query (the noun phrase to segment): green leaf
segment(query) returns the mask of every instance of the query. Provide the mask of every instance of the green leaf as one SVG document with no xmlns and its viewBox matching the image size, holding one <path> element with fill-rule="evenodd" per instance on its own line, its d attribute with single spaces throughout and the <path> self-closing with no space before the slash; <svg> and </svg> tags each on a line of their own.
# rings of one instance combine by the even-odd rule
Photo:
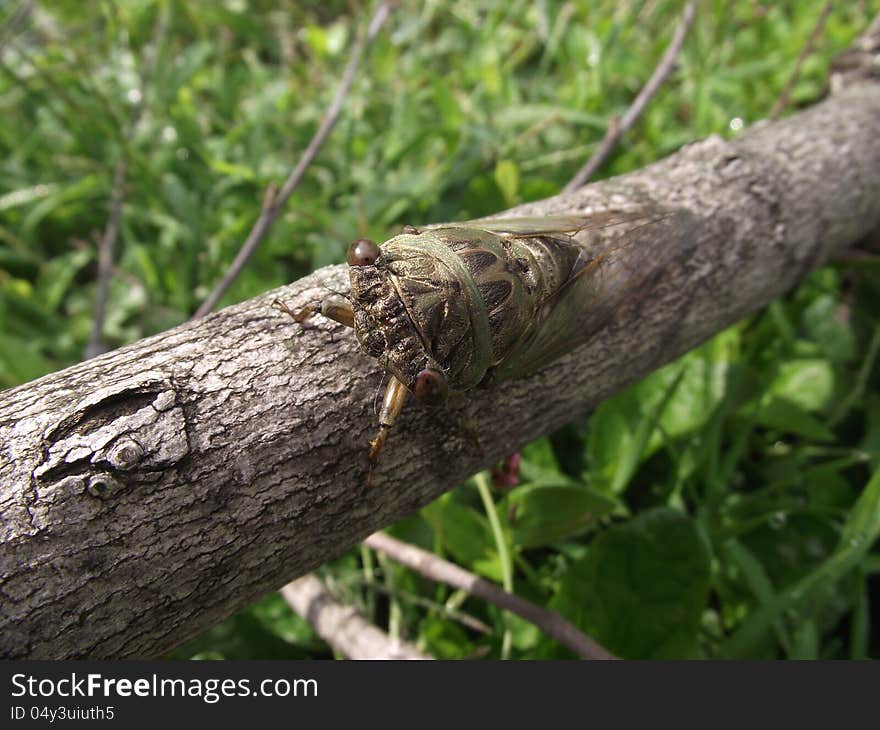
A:
<svg viewBox="0 0 880 730">
<path fill-rule="evenodd" d="M 842 532 L 838 553 L 848 555 L 852 557 L 860 556 L 866 553 L 880 536 L 880 469 L 874 475 L 860 496 L 851 512 Z"/>
<path fill-rule="evenodd" d="M 563 483 L 569 483 L 569 479 L 562 473 L 549 438 L 541 438 L 523 447 L 521 451 L 521 474 L 523 482 L 537 482 L 558 484 Z"/>
<path fill-rule="evenodd" d="M 708 548 L 694 521 L 688 517 L 669 509 L 659 508 L 644 513 L 623 524 L 610 528 L 595 540 L 584 558 L 573 565 L 564 576 L 558 593 L 553 600 L 553 606 L 613 652 L 625 658 L 655 658 L 688 657 L 697 655 L 697 635 L 709 590 L 710 568 Z"/>
<path fill-rule="evenodd" d="M 803 318 L 805 326 L 810 334 L 818 343 L 825 355 L 834 362 L 845 362 L 853 358 L 855 351 L 855 343 L 852 329 L 841 321 L 837 314 L 840 305 L 838 299 L 830 295 L 823 295 L 816 298 L 804 311 Z"/>
<path fill-rule="evenodd" d="M 28 204 L 59 192 L 60 188 L 57 184 L 42 184 L 11 191 L 0 196 L 0 212 L 15 207 Z"/>
<path fill-rule="evenodd" d="M 640 412 L 639 401 L 633 390 L 629 389 L 600 405 L 591 415 L 587 446 L 590 463 L 590 482 L 608 494 L 613 494 L 613 485 L 619 482 L 616 476 L 620 470 L 620 465 L 631 461 L 628 455 L 635 449 L 636 438 L 637 418 Z"/>
<path fill-rule="evenodd" d="M 576 485 L 542 486 L 527 485 L 516 489 L 508 495 L 502 509 L 507 512 L 514 544 L 525 549 L 552 544 L 564 538 L 581 532 L 594 522 L 596 518 L 611 513 L 619 506 L 616 501 L 600 493 L 583 486 Z"/>
<path fill-rule="evenodd" d="M 870 455 L 872 469 L 877 469 L 880 465 L 880 396 L 876 393 L 870 393 L 865 401 L 866 419 L 866 425 L 864 435 L 858 447 Z"/>
<path fill-rule="evenodd" d="M 833 393 L 834 380 L 832 366 L 827 360 L 805 359 L 782 363 L 779 367 L 779 373 L 769 390 L 770 394 L 793 403 L 805 411 L 820 411 L 826 406 Z"/>
<path fill-rule="evenodd" d="M 472 653 L 473 648 L 466 634 L 462 628 L 453 622 L 432 616 L 428 616 L 419 623 L 419 634 L 426 643 L 428 653 L 438 659 L 462 659 L 467 657 Z"/>
<path fill-rule="evenodd" d="M 38 294 L 47 310 L 51 312 L 57 310 L 75 278 L 82 268 L 92 260 L 93 253 L 91 249 L 82 249 L 63 254 L 51 260 L 43 267 L 38 279 Z"/>
<path fill-rule="evenodd" d="M 822 589 L 839 580 L 862 561 L 880 535 L 880 470 L 878 470 L 863 491 L 844 526 L 839 543 L 834 553 L 803 578 L 785 590 L 777 594 L 775 599 L 763 605 L 751 615 L 724 644 L 721 649 L 722 656 L 737 657 L 747 656 L 753 647 L 762 640 L 770 625 L 786 612 L 794 610 Z"/>
<path fill-rule="evenodd" d="M 545 636 L 537 625 L 514 614 L 508 614 L 505 618 L 506 623 L 511 633 L 513 645 L 520 651 L 525 651 L 534 650 L 541 642 L 546 640 Z"/>
<path fill-rule="evenodd" d="M 622 494 L 641 463 L 674 437 L 694 432 L 705 424 L 724 397 L 729 368 L 727 361 L 738 344 L 739 336 L 735 330 L 728 330 L 694 352 L 654 373 L 638 384 L 600 405 L 591 417 L 588 446 L 593 484 L 611 494 Z"/>
<path fill-rule="evenodd" d="M 0 386 L 8 386 L 17 385 L 32 380 L 52 371 L 54 367 L 38 350 L 34 342 L 21 339 L 13 335 L 0 332 Z"/>
<path fill-rule="evenodd" d="M 439 75 L 432 78 L 431 84 L 433 95 L 433 101 L 437 106 L 441 113 L 445 127 L 450 128 L 455 128 L 461 125 L 464 117 L 461 107 L 449 86 Z"/>
<path fill-rule="evenodd" d="M 423 514 L 430 524 L 446 549 L 461 564 L 497 582 L 502 580 L 502 572 L 500 561 L 494 547 L 494 542 L 488 520 L 474 509 L 456 502 L 452 494 L 448 494 L 424 509 Z"/>
<path fill-rule="evenodd" d="M 517 201 L 517 194 L 519 183 L 519 173 L 516 164 L 510 160 L 499 160 L 496 164 L 494 174 L 495 181 L 502 193 L 506 204 L 511 208 Z"/>
<path fill-rule="evenodd" d="M 732 539 L 726 542 L 723 546 L 724 556 L 735 565 L 743 577 L 747 586 L 759 604 L 769 605 L 775 598 L 776 594 L 772 583 L 765 570 L 764 566 L 748 548 L 740 542 Z M 789 646 L 791 641 L 783 622 L 778 620 L 772 624 L 780 643 L 784 646 Z"/>
<path fill-rule="evenodd" d="M 821 441 L 834 439 L 834 433 L 802 408 L 798 403 L 779 397 L 770 397 L 764 401 L 756 416 L 756 423 L 767 428 L 776 429 L 787 433 L 796 434 L 807 438 Z"/>
</svg>

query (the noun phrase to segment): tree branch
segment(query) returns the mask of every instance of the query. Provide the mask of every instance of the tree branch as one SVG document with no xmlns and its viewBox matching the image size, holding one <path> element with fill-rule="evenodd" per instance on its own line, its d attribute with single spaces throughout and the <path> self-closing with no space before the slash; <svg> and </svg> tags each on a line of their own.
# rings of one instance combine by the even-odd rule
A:
<svg viewBox="0 0 880 730">
<path fill-rule="evenodd" d="M 317 634 L 338 652 L 350 659 L 432 659 L 407 642 L 393 639 L 368 621 L 352 607 L 340 604 L 319 578 L 313 574 L 307 574 L 283 587 L 280 592 L 290 606 L 314 628 Z"/>
<path fill-rule="evenodd" d="M 732 142 L 713 136 L 639 171 L 508 211 L 514 215 L 573 214 L 645 201 L 687 213 L 638 230 L 637 245 L 622 247 L 630 270 L 660 255 L 666 264 L 649 297 L 636 296 L 600 332 L 566 356 L 535 376 L 469 392 L 466 407 L 481 436 L 482 454 L 444 419 L 411 404 L 399 418 L 369 492 L 363 492 L 367 445 L 376 425 L 371 402 L 381 377 L 379 365 L 359 351 L 350 331 L 320 318 L 306 329 L 270 306 L 276 297 L 298 306 L 346 286 L 345 266 L 329 267 L 291 285 L 0 394 L 0 595 L 0 655 L 8 658 L 147 657 L 162 654 L 260 596 L 323 563 L 542 434 L 549 433 L 612 394 L 789 290 L 813 269 L 842 252 L 880 224 L 880 84 L 868 73 L 851 75 L 856 85 L 782 121 L 757 125 Z M 610 228 L 589 237 L 596 247 L 614 242 Z M 877 54 L 864 53 L 865 62 L 876 64 Z"/>
<path fill-rule="evenodd" d="M 591 638 L 581 632 L 557 612 L 543 608 L 514 594 L 507 592 L 496 585 L 426 551 L 380 532 L 369 536 L 364 542 L 368 547 L 383 553 L 414 571 L 434 581 L 441 582 L 462 590 L 517 615 L 534 624 L 546 634 L 583 658 L 590 659 L 615 659 L 613 655 Z"/>
</svg>

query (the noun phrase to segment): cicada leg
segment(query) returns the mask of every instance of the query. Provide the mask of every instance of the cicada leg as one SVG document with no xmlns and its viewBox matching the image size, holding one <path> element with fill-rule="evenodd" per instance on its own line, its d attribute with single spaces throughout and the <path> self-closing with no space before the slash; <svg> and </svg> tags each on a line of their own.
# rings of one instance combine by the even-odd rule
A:
<svg viewBox="0 0 880 730">
<path fill-rule="evenodd" d="M 321 304 L 320 313 L 324 316 L 351 328 L 354 328 L 354 311 L 350 302 L 340 297 L 327 297 Z M 279 310 L 286 313 L 298 323 L 302 324 L 315 314 L 317 310 L 313 305 L 307 305 L 297 310 L 290 309 L 287 304 L 276 298 L 272 304 Z"/>
<path fill-rule="evenodd" d="M 286 303 L 279 299 L 275 299 L 272 303 L 273 307 L 287 314 L 296 322 L 301 324 L 303 323 L 314 314 L 314 307 L 308 305 L 298 310 L 292 310 Z"/>
<path fill-rule="evenodd" d="M 388 437 L 390 430 L 403 408 L 407 397 L 408 391 L 405 385 L 392 375 L 385 392 L 379 416 L 379 431 L 375 438 L 370 441 L 369 466 L 366 488 L 371 488 L 373 472 L 382 449 Z"/>
<path fill-rule="evenodd" d="M 354 328 L 354 319 L 355 317 L 353 307 L 349 301 L 340 297 L 329 297 L 323 300 L 321 308 L 321 314 L 326 317 L 342 324 L 347 327 Z"/>
</svg>

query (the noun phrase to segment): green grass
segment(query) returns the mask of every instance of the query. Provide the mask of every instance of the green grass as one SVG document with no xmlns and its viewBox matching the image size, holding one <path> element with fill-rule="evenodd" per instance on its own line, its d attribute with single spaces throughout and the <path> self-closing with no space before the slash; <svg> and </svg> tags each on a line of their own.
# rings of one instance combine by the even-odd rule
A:
<svg viewBox="0 0 880 730">
<path fill-rule="evenodd" d="M 559 611 L 623 657 L 880 657 L 880 475 L 879 283 L 875 273 L 839 267 L 817 271 L 796 291 L 601 405 L 595 413 L 524 449 L 521 485 L 503 494 L 465 485 L 395 526 L 392 532 Z M 128 176 L 105 334 L 109 346 L 121 345 L 185 321 L 222 275 L 259 212 L 265 186 L 282 181 L 317 127 L 344 67 L 357 21 L 348 3 L 73 1 L 42 2 L 23 26 L 11 27 L 16 2 L 0 10 L 0 387 L 10 387 L 80 360 L 88 339 L 95 291 L 97 241 L 106 222 L 114 167 L 124 157 Z M 404 2 L 369 52 L 335 131 L 254 259 L 223 300 L 234 303 L 343 259 L 346 244 L 361 234 L 383 240 L 401 224 L 476 217 L 559 192 L 650 75 L 680 14 L 681 2 Z M 736 135 L 734 118 L 749 124 L 769 114 L 820 11 L 823 2 L 704 2 L 673 75 L 600 172 L 603 177 L 634 169 L 708 134 Z M 341 597 L 437 657 L 556 657 L 568 655 L 532 626 L 483 603 L 431 583 L 362 548 L 323 569 Z M 176 652 L 178 657 L 320 657 L 332 654 L 277 596 L 269 596 Z M 792 106 L 807 105 L 822 95 L 829 62 L 880 10 L 879 0 L 837 4 L 792 96 Z M 132 91 L 163 23 L 139 121 L 133 126 Z M 458 611 L 489 625 L 489 635 L 463 625 Z"/>
</svg>

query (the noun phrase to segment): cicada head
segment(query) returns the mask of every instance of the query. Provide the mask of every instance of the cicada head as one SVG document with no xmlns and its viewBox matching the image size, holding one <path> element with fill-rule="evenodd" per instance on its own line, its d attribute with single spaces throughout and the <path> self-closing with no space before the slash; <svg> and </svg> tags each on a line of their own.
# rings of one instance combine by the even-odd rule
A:
<svg viewBox="0 0 880 730">
<path fill-rule="evenodd" d="M 348 259 L 355 333 L 363 351 L 377 359 L 383 367 L 397 378 L 421 401 L 429 405 L 438 404 L 445 400 L 448 389 L 444 372 L 426 348 L 419 331 L 411 319 L 389 268 L 389 262 L 382 249 L 368 239 L 358 239 L 349 246 Z"/>
</svg>

